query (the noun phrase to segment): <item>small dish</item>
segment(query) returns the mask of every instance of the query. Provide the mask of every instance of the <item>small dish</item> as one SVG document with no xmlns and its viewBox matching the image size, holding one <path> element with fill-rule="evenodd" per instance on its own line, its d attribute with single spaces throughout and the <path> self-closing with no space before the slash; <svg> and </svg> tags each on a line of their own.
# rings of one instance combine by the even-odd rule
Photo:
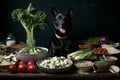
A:
<svg viewBox="0 0 120 80">
<path fill-rule="evenodd" d="M 109 65 L 115 65 L 118 59 L 117 57 L 111 56 L 105 56 L 105 60 L 103 57 L 98 58 L 102 61 L 106 61 L 108 64 Z"/>
<path fill-rule="evenodd" d="M 78 61 L 73 64 L 80 70 L 85 71 L 89 71 L 94 65 L 95 64 L 91 61 Z"/>
<path fill-rule="evenodd" d="M 97 71 L 107 71 L 108 67 L 108 63 L 105 61 L 95 61 L 95 64 L 97 68 Z"/>
</svg>

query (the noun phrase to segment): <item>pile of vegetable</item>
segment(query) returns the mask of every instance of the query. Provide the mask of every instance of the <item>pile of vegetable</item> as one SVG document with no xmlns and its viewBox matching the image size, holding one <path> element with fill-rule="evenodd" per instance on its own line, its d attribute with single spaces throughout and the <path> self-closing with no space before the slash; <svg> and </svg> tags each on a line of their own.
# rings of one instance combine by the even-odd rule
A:
<svg viewBox="0 0 120 80">
<path fill-rule="evenodd" d="M 92 52 L 93 50 L 93 53 L 100 54 L 109 54 L 107 49 L 106 48 L 98 47 L 97 48 L 93 48 Z"/>
<path fill-rule="evenodd" d="M 76 60 L 74 61 L 84 59 L 89 59 L 94 56 L 93 55 L 93 54 L 91 49 L 84 49 L 82 50 L 78 50 L 69 54 L 68 55 L 67 57 L 72 60 Z"/>
</svg>

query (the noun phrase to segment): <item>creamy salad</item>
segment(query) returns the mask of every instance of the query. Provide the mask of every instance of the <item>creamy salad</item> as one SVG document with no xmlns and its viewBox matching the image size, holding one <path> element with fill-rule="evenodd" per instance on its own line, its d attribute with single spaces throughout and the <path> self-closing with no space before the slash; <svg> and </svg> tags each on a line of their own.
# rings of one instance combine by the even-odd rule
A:
<svg viewBox="0 0 120 80">
<path fill-rule="evenodd" d="M 71 65 L 70 61 L 64 57 L 60 56 L 62 57 L 58 57 L 54 56 L 56 57 L 51 57 L 42 61 L 39 65 L 42 67 L 54 69 L 57 68 L 63 68 L 67 67 Z"/>
</svg>

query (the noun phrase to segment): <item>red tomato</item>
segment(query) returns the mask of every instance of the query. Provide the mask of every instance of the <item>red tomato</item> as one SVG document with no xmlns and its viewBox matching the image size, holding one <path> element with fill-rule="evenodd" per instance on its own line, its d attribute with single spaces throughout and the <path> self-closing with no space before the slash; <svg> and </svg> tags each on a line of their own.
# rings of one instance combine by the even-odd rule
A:
<svg viewBox="0 0 120 80">
<path fill-rule="evenodd" d="M 35 65 L 35 61 L 31 60 L 29 61 L 28 61 L 27 65 L 29 66 L 33 64 L 34 65 Z"/>
<path fill-rule="evenodd" d="M 26 66 L 26 62 L 21 60 L 19 63 L 20 64 L 25 64 Z"/>
<path fill-rule="evenodd" d="M 37 69 L 36 65 L 35 65 L 32 64 L 28 66 L 28 72 L 33 73 L 34 73 L 38 70 Z"/>
<path fill-rule="evenodd" d="M 17 67 L 14 63 L 13 65 L 11 65 L 8 67 L 8 71 L 14 73 L 12 72 L 16 72 L 17 71 Z"/>
<path fill-rule="evenodd" d="M 24 73 L 26 70 L 26 65 L 24 64 L 19 64 L 18 67 L 18 72 L 20 72 Z"/>
</svg>

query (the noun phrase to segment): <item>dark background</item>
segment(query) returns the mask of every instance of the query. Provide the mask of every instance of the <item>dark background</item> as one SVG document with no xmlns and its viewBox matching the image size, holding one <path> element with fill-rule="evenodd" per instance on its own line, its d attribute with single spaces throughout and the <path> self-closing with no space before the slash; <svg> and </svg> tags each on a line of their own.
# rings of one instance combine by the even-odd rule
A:
<svg viewBox="0 0 120 80">
<path fill-rule="evenodd" d="M 119 9 L 118 10 L 119 4 L 120 3 L 116 0 L 0 0 L 0 5 L 1 5 L 0 9 L 1 15 L 2 13 L 0 20 L 2 21 L 0 21 L 2 25 L 0 27 L 0 40 L 5 40 L 8 34 L 9 33 L 13 33 L 17 41 L 18 44 L 20 40 L 21 41 L 25 41 L 26 39 L 26 34 L 23 28 L 19 22 L 14 22 L 11 17 L 11 13 L 14 9 L 19 8 L 26 9 L 30 1 L 36 9 L 37 10 L 43 10 L 47 15 L 49 24 L 47 29 L 45 31 L 41 32 L 35 32 L 36 45 L 39 46 L 41 46 L 50 47 L 51 37 L 54 31 L 53 27 L 53 17 L 51 14 L 51 8 L 52 6 L 56 7 L 57 10 L 61 12 L 65 12 L 70 6 L 73 6 L 74 12 L 73 10 L 72 23 L 73 24 L 72 27 L 73 27 L 72 32 L 75 36 L 76 41 L 77 40 L 81 40 L 89 37 L 100 36 L 104 36 L 108 35 L 110 39 L 114 42 L 120 42 L 120 33 L 119 29 L 120 23 L 119 17 L 120 13 L 118 13 Z"/>
</svg>

